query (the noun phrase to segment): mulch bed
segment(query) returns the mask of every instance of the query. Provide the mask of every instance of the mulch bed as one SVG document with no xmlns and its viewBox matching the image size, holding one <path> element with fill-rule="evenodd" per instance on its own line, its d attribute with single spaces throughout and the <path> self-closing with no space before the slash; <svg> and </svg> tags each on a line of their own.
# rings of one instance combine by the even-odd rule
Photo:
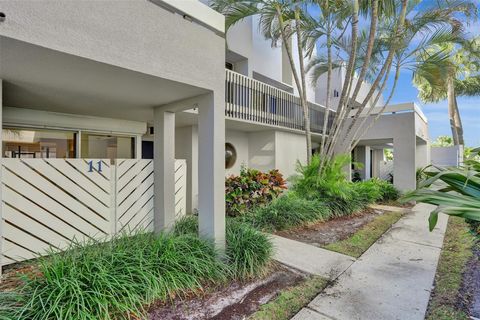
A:
<svg viewBox="0 0 480 320">
<path fill-rule="evenodd" d="M 320 222 L 300 227 L 277 232 L 276 235 L 316 246 L 322 246 L 348 238 L 376 217 L 388 211 L 376 209 L 368 208 L 363 211 L 352 215 L 337 218 L 323 222 Z"/>
<path fill-rule="evenodd" d="M 210 319 L 225 320 L 230 319 L 235 320 L 245 319 L 259 309 L 260 306 L 270 301 L 286 288 L 296 285 L 305 279 L 306 275 L 298 271 L 276 263 L 267 276 L 260 279 L 256 279 L 246 282 L 234 282 L 225 287 L 214 290 L 199 297 L 191 297 L 183 300 L 179 299 L 175 299 L 172 304 L 160 304 L 151 306 L 149 314 L 149 319 L 154 320 L 184 320 Z"/>
<path fill-rule="evenodd" d="M 468 262 L 465 267 L 463 275 L 461 289 L 460 287 L 457 303 L 457 308 L 464 311 L 471 316 L 476 318 L 480 318 L 480 244 L 476 243 L 472 249 L 473 255 Z"/>
</svg>

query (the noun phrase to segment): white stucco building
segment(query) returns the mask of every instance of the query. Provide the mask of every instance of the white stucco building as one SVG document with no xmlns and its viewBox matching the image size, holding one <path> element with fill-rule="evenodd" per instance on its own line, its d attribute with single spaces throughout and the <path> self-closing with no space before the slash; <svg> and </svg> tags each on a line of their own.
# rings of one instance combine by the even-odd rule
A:
<svg viewBox="0 0 480 320">
<path fill-rule="evenodd" d="M 295 173 L 296 161 L 305 162 L 306 154 L 302 112 L 286 55 L 281 46 L 274 47 L 259 34 L 257 17 L 247 18 L 225 34 L 223 16 L 197 0 L 79 1 L 0 1 L 0 116 L 1 164 L 1 229 L 2 265 L 29 258 L 50 246 L 61 249 L 74 238 L 108 236 L 126 229 L 145 228 L 158 231 L 171 227 L 176 215 L 199 211 L 200 234 L 214 239 L 220 249 L 225 241 L 224 179 L 226 175 L 238 173 L 242 165 L 264 170 L 278 169 L 287 177 Z M 414 104 L 392 106 L 355 149 L 355 160 L 366 163 L 362 176 L 366 179 L 378 175 L 378 163 L 383 160 L 380 150 L 386 147 L 395 149 L 394 183 L 402 190 L 415 188 L 415 168 L 428 163 L 428 135 L 426 119 Z M 320 142 L 324 110 L 324 80 L 308 89 L 313 141 Z M 225 144 L 230 151 L 235 150 L 237 160 L 225 169 Z M 332 90 L 341 91 L 342 76 L 339 70 Z"/>
</svg>

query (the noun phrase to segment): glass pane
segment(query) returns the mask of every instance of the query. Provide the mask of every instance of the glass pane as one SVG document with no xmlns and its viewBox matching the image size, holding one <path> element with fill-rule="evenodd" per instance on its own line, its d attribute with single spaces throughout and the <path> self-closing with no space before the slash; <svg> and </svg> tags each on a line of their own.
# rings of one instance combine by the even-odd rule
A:
<svg viewBox="0 0 480 320">
<path fill-rule="evenodd" d="M 82 132 L 81 139 L 81 154 L 82 158 L 115 159 L 117 158 L 130 159 L 135 157 L 134 152 L 134 137 L 117 136 L 96 134 L 92 133 L 86 133 Z"/>
<path fill-rule="evenodd" d="M 76 154 L 75 137 L 76 133 L 72 132 L 55 130 L 33 129 L 6 128 L 2 130 L 3 138 L 2 142 L 3 150 L 3 156 L 9 158 L 75 158 Z"/>
</svg>

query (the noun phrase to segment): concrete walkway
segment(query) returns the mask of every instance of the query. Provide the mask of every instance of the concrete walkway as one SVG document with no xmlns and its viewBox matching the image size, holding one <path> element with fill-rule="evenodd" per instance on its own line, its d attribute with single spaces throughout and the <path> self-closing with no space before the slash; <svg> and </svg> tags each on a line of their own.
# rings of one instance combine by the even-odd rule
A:
<svg viewBox="0 0 480 320">
<path fill-rule="evenodd" d="M 316 297 L 307 307 L 302 309 L 293 319 L 298 320 L 352 320 L 356 319 L 369 320 L 399 319 L 404 320 L 423 320 L 428 303 L 442 244 L 447 221 L 447 217 L 441 214 L 436 228 L 432 233 L 428 231 L 428 216 L 433 207 L 425 204 L 419 204 L 414 207 L 413 211 L 402 218 L 358 259 L 343 273 L 339 277 L 336 283 Z"/>
<path fill-rule="evenodd" d="M 293 240 L 273 235 L 271 235 L 275 248 L 275 254 L 274 259 L 286 265 L 297 269 L 301 271 L 331 279 L 335 279 L 342 273 L 351 266 L 355 259 L 349 256 L 338 253 Z"/>
</svg>

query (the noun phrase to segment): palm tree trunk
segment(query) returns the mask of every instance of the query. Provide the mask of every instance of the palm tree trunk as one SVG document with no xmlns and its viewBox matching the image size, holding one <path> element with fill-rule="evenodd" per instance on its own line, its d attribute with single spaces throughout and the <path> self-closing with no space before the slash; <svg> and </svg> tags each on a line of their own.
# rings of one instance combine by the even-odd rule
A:
<svg viewBox="0 0 480 320">
<path fill-rule="evenodd" d="M 393 42 L 390 48 L 388 55 L 382 68 L 372 85 L 368 93 L 348 127 L 344 136 L 344 143 L 346 143 L 346 140 L 360 117 L 366 106 L 372 97 L 381 80 L 386 73 L 390 72 L 390 68 L 396 52 L 401 35 L 401 32 L 403 28 L 405 21 L 407 9 L 407 0 L 402 0 L 402 7 L 398 22 L 395 28 Z"/>
<path fill-rule="evenodd" d="M 310 164 L 311 161 L 312 151 L 311 132 L 310 127 L 310 118 L 309 109 L 306 92 L 306 88 L 305 69 L 304 64 L 303 45 L 301 35 L 301 31 L 300 14 L 300 10 L 297 6 L 295 13 L 296 30 L 297 38 L 297 47 L 298 51 L 299 65 L 301 80 L 301 84 L 303 89 L 301 93 L 301 99 L 304 117 L 304 123 L 306 139 L 307 153 L 307 164 Z"/>
<path fill-rule="evenodd" d="M 331 17 L 329 11 L 328 4 L 327 0 L 326 6 L 327 30 L 326 35 L 327 57 L 327 77 L 326 96 L 324 117 L 323 121 L 322 138 L 320 146 L 320 150 L 319 154 L 322 155 L 321 159 L 324 160 L 323 154 L 325 147 L 325 142 L 328 129 L 329 121 L 330 108 L 331 98 L 331 92 L 332 70 L 332 51 L 331 28 Z M 322 164 L 320 170 L 323 166 Z"/>
<path fill-rule="evenodd" d="M 458 141 L 460 145 L 464 145 L 463 127 L 459 110 L 458 106 L 457 99 L 456 91 L 454 91 L 454 103 L 455 113 L 454 115 L 455 125 L 457 132 L 458 137 Z"/>
<path fill-rule="evenodd" d="M 351 80 L 353 77 L 354 65 L 357 55 L 358 24 L 359 22 L 358 16 L 359 10 L 359 0 L 354 0 L 354 9 L 352 17 L 352 37 L 351 41 L 352 45 L 352 49 L 350 55 L 343 86 L 342 91 L 340 98 L 336 116 L 332 127 L 333 131 L 333 134 L 331 133 L 328 138 L 326 157 L 330 159 L 333 154 L 337 138 L 343 119 L 348 112 L 349 111 L 345 102 L 348 98 L 349 93 L 352 82 Z"/>
<path fill-rule="evenodd" d="M 363 135 L 367 133 L 379 119 L 388 106 L 393 96 L 397 86 L 400 73 L 400 64 L 397 64 L 395 72 L 394 82 L 392 88 L 388 97 L 382 108 L 375 117 L 370 123 L 364 131 L 359 134 L 359 130 L 363 127 L 366 121 L 370 116 L 371 112 L 368 114 L 359 126 L 352 139 L 352 142 L 349 151 L 350 152 L 357 146 L 361 139 Z M 388 73 L 382 86 L 383 88 L 388 80 L 388 79 Z M 378 95 L 376 100 L 378 100 Z"/>
<path fill-rule="evenodd" d="M 370 26 L 368 43 L 364 61 L 353 93 L 352 96 L 352 101 L 356 101 L 356 97 L 357 97 L 367 73 L 367 69 L 369 65 L 374 46 L 378 16 L 378 0 L 373 0 L 372 2 L 371 17 L 371 21 Z"/>
<path fill-rule="evenodd" d="M 281 33 L 282 43 L 285 47 L 285 50 L 287 54 L 294 79 L 299 94 L 302 107 L 305 110 L 306 101 L 302 98 L 304 89 L 301 84 L 294 61 L 291 47 L 289 42 L 290 38 L 287 35 L 285 31 L 285 26 L 280 6 L 276 6 L 277 13 L 279 22 L 279 26 Z M 310 126 L 308 121 L 308 126 L 309 127 L 305 126 L 306 131 L 307 149 L 307 162 L 310 163 L 311 155 L 311 147 Z M 308 142 L 308 141 L 310 141 L 310 146 Z M 306 107 L 308 108 L 308 104 Z"/>
<path fill-rule="evenodd" d="M 453 141 L 454 145 L 460 145 L 460 142 L 455 119 L 456 115 L 456 110 L 455 105 L 456 101 L 453 81 L 453 77 L 450 75 L 447 80 L 447 91 L 448 111 L 450 124 L 452 133 Z"/>
</svg>

